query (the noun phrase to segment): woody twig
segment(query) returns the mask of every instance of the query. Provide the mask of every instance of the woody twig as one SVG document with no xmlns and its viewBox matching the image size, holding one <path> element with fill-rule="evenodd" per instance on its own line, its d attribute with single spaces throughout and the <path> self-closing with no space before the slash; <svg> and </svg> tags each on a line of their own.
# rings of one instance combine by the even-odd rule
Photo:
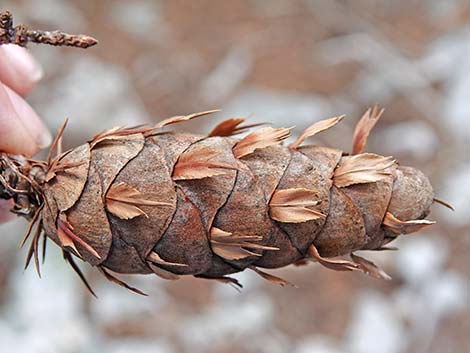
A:
<svg viewBox="0 0 470 353">
<path fill-rule="evenodd" d="M 61 31 L 48 31 L 32 30 L 22 24 L 15 26 L 13 24 L 13 15 L 8 11 L 0 12 L 0 44 L 15 44 L 24 47 L 26 47 L 29 42 L 40 44 L 47 44 L 55 46 L 68 46 L 82 48 L 87 48 L 99 43 L 95 38 L 85 35 L 77 35 L 65 33 Z"/>
</svg>

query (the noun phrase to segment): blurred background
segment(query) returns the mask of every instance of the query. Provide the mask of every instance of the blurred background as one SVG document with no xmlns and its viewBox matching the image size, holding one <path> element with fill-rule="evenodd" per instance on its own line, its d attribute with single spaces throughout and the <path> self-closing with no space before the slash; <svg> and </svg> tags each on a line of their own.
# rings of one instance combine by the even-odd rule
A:
<svg viewBox="0 0 470 353">
<path fill-rule="evenodd" d="M 88 50 L 34 46 L 30 48 L 44 67 L 47 76 L 28 99 L 54 131 L 67 116 L 72 120 L 65 139 L 69 147 L 81 143 L 98 131 L 118 125 L 148 124 L 171 116 L 218 108 L 224 112 L 177 127 L 196 132 L 205 132 L 225 117 L 246 116 L 253 121 L 271 121 L 277 126 L 294 126 L 297 134 L 314 121 L 342 113 L 348 116 L 340 125 L 316 138 L 315 142 L 350 150 L 353 127 L 366 108 L 377 102 L 387 110 L 369 140 L 368 150 L 397 157 L 401 163 L 419 167 L 430 177 L 438 196 L 454 204 L 456 213 L 435 205 L 430 218 L 439 224 L 395 242 L 401 251 L 362 254 L 383 267 L 394 279 L 382 282 L 356 273 L 338 273 L 314 264 L 302 267 L 290 267 L 272 272 L 297 284 L 299 288 L 281 288 L 247 272 L 235 276 L 245 285 L 240 293 L 229 286 L 187 278 L 172 283 L 149 275 L 124 279 L 149 293 L 149 297 L 139 297 L 105 281 L 91 267 L 83 266 L 100 300 L 90 297 L 74 273 L 64 263 L 59 252 L 50 245 L 41 281 L 32 269 L 23 272 L 25 251 L 18 251 L 18 244 L 27 224 L 22 220 L 0 227 L 0 351 L 23 353 L 131 352 L 136 353 L 234 353 L 441 353 L 468 352 L 470 341 L 470 219 L 469 215 L 470 177 L 469 142 L 470 117 L 470 5 L 466 0 L 404 1 L 340 0 L 122 1 L 2 0 L 1 10 L 11 9 L 17 23 L 94 35 L 101 44 Z"/>
</svg>

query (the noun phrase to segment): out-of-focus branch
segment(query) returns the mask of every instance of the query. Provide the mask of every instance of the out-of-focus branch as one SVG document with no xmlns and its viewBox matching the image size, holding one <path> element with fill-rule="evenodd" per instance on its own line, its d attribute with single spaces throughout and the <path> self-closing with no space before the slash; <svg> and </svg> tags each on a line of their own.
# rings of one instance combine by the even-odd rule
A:
<svg viewBox="0 0 470 353">
<path fill-rule="evenodd" d="M 69 34 L 59 31 L 48 31 L 32 30 L 24 25 L 13 26 L 13 15 L 8 11 L 0 12 L 0 44 L 7 44 L 11 43 L 25 47 L 30 42 L 41 44 L 47 44 L 57 46 L 69 46 L 83 48 L 87 48 L 98 43 L 98 41 L 92 37 L 85 35 L 77 35 Z"/>
</svg>

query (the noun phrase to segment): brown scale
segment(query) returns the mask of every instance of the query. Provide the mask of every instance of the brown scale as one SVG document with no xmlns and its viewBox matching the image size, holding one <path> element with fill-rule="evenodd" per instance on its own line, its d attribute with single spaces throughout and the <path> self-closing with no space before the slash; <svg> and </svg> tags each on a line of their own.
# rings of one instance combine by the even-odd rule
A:
<svg viewBox="0 0 470 353">
<path fill-rule="evenodd" d="M 213 277 L 218 277 L 218 272 L 229 273 L 237 272 L 236 268 L 227 263 L 217 255 L 213 253 L 210 244 L 210 230 L 218 211 L 227 201 L 235 185 L 237 172 L 236 167 L 237 163 L 231 151 L 232 143 L 225 138 L 217 137 L 209 137 L 194 143 L 186 152 L 188 159 L 186 163 L 178 162 L 179 167 L 174 170 L 174 175 L 177 179 L 177 184 L 184 194 L 196 208 L 195 215 L 203 224 L 204 232 L 200 241 L 206 243 L 208 248 L 195 249 L 194 257 L 205 257 L 208 250 L 210 255 L 202 270 L 199 269 L 191 273 Z M 193 179 L 196 175 L 191 175 L 196 169 L 203 174 L 207 167 L 212 171 L 213 176 L 209 178 L 201 178 Z M 186 252 L 183 245 L 180 252 Z M 181 227 L 181 223 L 176 224 L 176 228 Z"/>
<path fill-rule="evenodd" d="M 150 141 L 147 141 L 142 151 L 119 171 L 114 182 L 131 185 L 145 195 L 145 199 L 164 204 L 159 206 L 143 205 L 139 206 L 146 214 L 126 220 L 114 214 L 109 217 L 113 234 L 120 238 L 123 246 L 133 248 L 138 256 L 134 261 L 140 261 L 143 269 L 148 269 L 146 258 L 153 247 L 162 237 L 172 218 L 176 208 L 176 197 L 172 183 L 170 171 L 165 162 L 162 149 Z M 115 258 L 111 260 L 119 267 L 120 254 L 116 253 Z M 134 235 L 138 229 L 139 237 Z"/>
<path fill-rule="evenodd" d="M 260 186 L 263 189 L 265 200 L 270 200 L 287 168 L 291 159 L 291 154 L 289 150 L 278 145 L 274 145 L 256 151 L 244 158 L 243 161 L 252 171 L 258 177 Z M 302 254 L 292 244 L 287 233 L 280 228 L 275 220 L 271 220 L 270 231 L 266 245 L 279 249 L 276 251 L 265 251 L 262 257 L 255 261 L 253 265 L 266 268 L 273 268 L 282 267 L 292 263 L 302 258 Z"/>
<path fill-rule="evenodd" d="M 180 189 L 177 189 L 178 201 L 176 211 L 172 221 L 160 241 L 157 242 L 153 250 L 163 261 L 155 264 L 170 272 L 180 275 L 189 274 L 203 274 L 211 268 L 213 254 L 211 250 L 207 233 L 200 216 L 198 209 L 187 197 Z M 187 251 L 189 246 L 192 251 Z"/>
<path fill-rule="evenodd" d="M 314 209 L 325 216 L 297 223 L 285 223 L 281 220 L 278 221 L 278 226 L 288 234 L 292 244 L 304 255 L 308 248 L 313 242 L 316 236 L 323 226 L 329 211 L 329 189 L 326 189 L 324 184 L 316 185 L 321 176 L 315 165 L 314 161 L 298 151 L 292 151 L 292 157 L 289 165 L 278 186 L 278 190 L 296 188 L 304 188 L 314 191 L 313 199 L 319 204 Z"/>
<path fill-rule="evenodd" d="M 334 186 L 331 188 L 331 203 L 328 217 L 321 231 L 313 242 L 322 257 L 334 257 L 350 253 L 361 248 L 366 242 L 366 236 L 364 222 L 362 215 L 360 211 L 349 197 L 344 194 L 341 190 Z"/>
</svg>

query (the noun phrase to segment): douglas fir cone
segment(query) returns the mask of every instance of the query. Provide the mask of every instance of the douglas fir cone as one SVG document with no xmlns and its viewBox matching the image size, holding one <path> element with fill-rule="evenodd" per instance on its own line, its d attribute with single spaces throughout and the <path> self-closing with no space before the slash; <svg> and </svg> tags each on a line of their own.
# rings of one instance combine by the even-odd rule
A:
<svg viewBox="0 0 470 353">
<path fill-rule="evenodd" d="M 357 125 L 354 135 L 351 155 L 333 148 L 303 144 L 306 139 L 337 124 L 343 117 L 335 117 L 315 123 L 288 147 L 281 144 L 291 134 L 289 129 L 242 125 L 245 119 L 229 119 L 216 126 L 207 136 L 161 131 L 162 127 L 206 115 L 212 111 L 167 119 L 150 128 L 115 128 L 97 135 L 85 144 L 66 152 L 60 151 L 61 139 L 65 126 L 60 130 L 46 161 L 37 161 L 26 157 L 0 153 L 0 198 L 13 200 L 13 212 L 31 220 L 23 244 L 32 236 L 27 265 L 33 257 L 38 268 L 39 237 L 49 238 L 62 248 L 65 258 L 84 279 L 73 259 L 73 255 L 98 268 L 108 279 L 140 293 L 108 272 L 139 274 L 154 273 L 166 279 L 176 279 L 181 275 L 191 275 L 239 285 L 229 274 L 250 269 L 267 279 L 282 284 L 288 282 L 260 270 L 313 261 L 335 270 L 358 270 L 376 277 L 389 278 L 386 274 L 369 261 L 353 253 L 358 250 L 382 250 L 399 235 L 414 232 L 433 223 L 424 219 L 434 201 L 448 205 L 435 197 L 429 181 L 419 170 L 398 165 L 393 158 L 363 152 L 368 135 L 383 112 L 376 107 L 367 111 Z M 97 42 L 91 37 L 28 30 L 23 26 L 13 27 L 9 12 L 0 15 L 0 44 L 13 43 L 24 45 L 30 40 L 41 43 L 86 47 Z M 231 137 L 255 127 L 255 131 L 240 139 Z"/>
</svg>

